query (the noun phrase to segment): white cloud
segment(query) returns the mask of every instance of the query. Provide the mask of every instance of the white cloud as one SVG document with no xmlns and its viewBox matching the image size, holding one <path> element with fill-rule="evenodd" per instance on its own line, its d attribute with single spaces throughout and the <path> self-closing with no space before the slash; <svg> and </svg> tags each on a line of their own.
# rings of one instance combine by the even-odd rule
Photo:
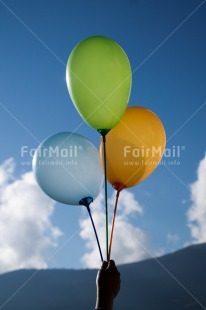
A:
<svg viewBox="0 0 206 310">
<path fill-rule="evenodd" d="M 115 259 L 116 263 L 118 264 L 134 262 L 149 257 L 147 248 L 149 239 L 147 235 L 143 230 L 132 224 L 132 220 L 138 222 L 138 218 L 143 212 L 141 205 L 135 199 L 134 195 L 127 190 L 123 190 L 120 195 L 115 226 L 111 258 Z M 100 264 L 100 258 L 93 230 L 90 221 L 89 216 L 85 213 L 83 218 L 80 221 L 81 230 L 80 235 L 86 242 L 87 251 L 82 258 L 82 263 L 89 268 L 99 268 Z M 92 215 L 97 229 L 103 252 L 104 259 L 106 259 L 105 232 L 105 224 L 104 201 L 104 196 L 102 192 L 91 206 Z M 108 206 L 109 210 L 113 210 L 116 192 L 112 196 L 108 201 Z M 112 216 L 110 216 L 109 232 L 111 228 L 111 220 Z"/>
<path fill-rule="evenodd" d="M 168 233 L 166 237 L 168 245 L 169 244 L 171 244 L 176 245 L 180 240 L 180 236 L 176 234 L 174 234 Z"/>
<path fill-rule="evenodd" d="M 193 239 L 193 242 L 201 243 L 202 242 L 206 242 L 206 154 L 205 156 L 200 162 L 197 171 L 197 180 L 193 183 L 190 186 L 191 192 L 191 196 L 192 204 L 187 213 L 188 227 L 189 225 L 191 235 Z"/>
<path fill-rule="evenodd" d="M 47 268 L 46 257 L 46 251 L 53 248 L 57 245 L 57 239 L 61 234 L 60 230 L 52 225 L 50 218 L 53 212 L 55 202 L 49 198 L 38 188 L 32 172 L 25 173 L 18 179 L 14 179 L 14 171 L 15 165 L 14 161 L 11 157 L 0 166 L 0 237 L 0 272 L 4 272 L 21 268 Z"/>
<path fill-rule="evenodd" d="M 11 179 L 13 179 L 13 174 L 15 166 L 15 164 L 13 158 L 8 158 L 10 159 L 5 160 L 1 166 L 0 167 L 0 186 L 6 183 Z"/>
<path fill-rule="evenodd" d="M 133 214 L 133 215 L 138 213 L 141 214 L 143 213 L 143 210 L 138 201 L 137 201 L 132 193 L 126 190 L 125 190 L 120 193 L 120 197 L 118 203 L 118 211 L 122 212 L 121 213 L 121 216 L 127 219 L 128 216 Z M 108 202 L 110 206 L 111 204 L 111 209 L 114 207 L 116 198 L 116 191 L 114 191 L 112 196 L 111 199 L 110 198 Z"/>
</svg>

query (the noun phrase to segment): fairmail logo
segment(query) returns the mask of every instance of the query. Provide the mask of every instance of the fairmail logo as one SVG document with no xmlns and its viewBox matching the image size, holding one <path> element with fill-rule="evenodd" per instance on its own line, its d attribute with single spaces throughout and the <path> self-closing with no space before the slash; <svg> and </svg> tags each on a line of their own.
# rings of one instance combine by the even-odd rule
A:
<svg viewBox="0 0 206 310">
<path fill-rule="evenodd" d="M 185 147 L 183 146 L 172 146 L 171 148 L 167 148 L 164 150 L 164 154 L 163 151 L 163 150 L 161 146 L 157 147 L 153 146 L 150 148 L 143 146 L 140 148 L 134 148 L 128 145 L 126 147 L 125 145 L 123 150 L 124 154 L 124 158 L 126 159 L 127 157 L 132 155 L 135 158 L 139 158 L 144 157 L 149 158 L 147 157 L 153 158 L 158 157 L 156 156 L 161 157 L 162 154 L 162 152 L 164 157 L 169 158 L 180 158 L 182 154 L 181 154 L 184 149 L 185 151 Z"/>
<path fill-rule="evenodd" d="M 61 157 L 66 158 L 77 158 L 78 156 L 78 152 L 83 150 L 83 147 L 78 145 L 79 146 L 76 145 L 72 146 L 68 147 L 70 148 L 61 148 L 58 146 L 54 147 L 50 146 L 47 148 L 40 148 L 38 149 L 38 153 L 39 157 L 45 157 L 49 158 L 53 157 L 57 158 Z M 21 149 L 21 156 L 22 158 L 26 156 L 26 155 L 32 157 L 34 156 L 36 150 L 35 148 L 29 149 L 28 146 L 22 146 Z"/>
</svg>

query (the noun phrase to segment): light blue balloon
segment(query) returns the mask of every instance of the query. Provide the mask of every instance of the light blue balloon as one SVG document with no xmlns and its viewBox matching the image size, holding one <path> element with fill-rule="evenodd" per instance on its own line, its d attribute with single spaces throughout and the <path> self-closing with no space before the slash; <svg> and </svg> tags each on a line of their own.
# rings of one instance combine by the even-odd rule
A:
<svg viewBox="0 0 206 310">
<path fill-rule="evenodd" d="M 100 192 L 103 178 L 101 166 L 100 164 L 99 153 L 94 145 L 84 137 L 78 134 L 69 132 L 61 132 L 50 137 L 43 141 L 36 150 L 33 160 L 33 172 L 37 182 L 40 187 L 48 196 L 57 201 L 65 204 L 78 205 L 81 199 L 88 197 L 96 198 Z"/>
</svg>

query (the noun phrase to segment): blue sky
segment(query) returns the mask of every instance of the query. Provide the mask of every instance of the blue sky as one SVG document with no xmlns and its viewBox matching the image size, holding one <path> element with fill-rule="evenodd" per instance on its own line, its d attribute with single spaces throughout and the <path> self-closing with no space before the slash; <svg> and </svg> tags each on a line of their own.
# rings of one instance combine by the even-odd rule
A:
<svg viewBox="0 0 206 310">
<path fill-rule="evenodd" d="M 74 131 L 79 127 L 77 132 L 85 136 L 99 147 L 99 134 L 83 122 L 72 103 L 67 90 L 65 78 L 65 66 L 71 50 L 80 40 L 93 35 L 102 35 L 110 37 L 123 47 L 129 58 L 133 72 L 133 82 L 129 106 L 138 105 L 149 108 L 157 114 L 164 124 L 168 141 L 167 148 L 181 146 L 181 158 L 163 158 L 165 165 L 161 165 L 148 179 L 128 191 L 134 194 L 134 198 L 141 206 L 143 213 L 139 218 L 126 218 L 134 227 L 138 227 L 149 236 L 150 249 L 155 253 L 165 253 L 173 251 L 194 241 L 186 214 L 192 205 L 190 184 L 198 181 L 197 169 L 205 155 L 206 107 L 205 79 L 206 65 L 205 57 L 206 49 L 206 1 L 134 1 L 68 1 L 24 1 L 0 1 L 0 37 L 1 43 L 0 56 L 0 163 L 12 157 L 17 165 L 11 176 L 17 180 L 24 174 L 31 171 L 31 166 L 22 165 L 22 161 L 31 161 L 30 156 L 21 157 L 21 146 L 28 146 L 28 149 L 36 148 L 40 141 L 55 133 L 63 131 Z M 48 263 L 49 267 L 81 268 L 85 265 L 80 260 L 87 250 L 84 241 L 79 235 L 79 222 L 82 217 L 82 207 L 68 206 L 56 204 L 51 216 L 51 223 L 64 233 L 58 238 L 56 250 L 69 240 L 67 244 Z M 110 197 L 113 191 L 109 188 Z M 175 164 L 176 159 L 180 164 Z M 196 242 L 201 241 L 196 237 Z M 52 250 L 47 251 L 52 255 Z M 10 183 L 15 181 L 10 179 Z"/>
</svg>

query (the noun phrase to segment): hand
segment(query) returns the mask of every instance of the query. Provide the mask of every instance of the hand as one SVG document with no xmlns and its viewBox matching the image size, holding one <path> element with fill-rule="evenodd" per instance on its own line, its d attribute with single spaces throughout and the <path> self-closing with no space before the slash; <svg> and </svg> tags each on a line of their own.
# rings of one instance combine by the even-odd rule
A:
<svg viewBox="0 0 206 310">
<path fill-rule="evenodd" d="M 101 268 L 98 273 L 96 282 L 97 288 L 97 295 L 96 308 L 102 307 L 106 310 L 112 310 L 113 302 L 114 299 L 117 295 L 120 289 L 120 274 L 117 269 L 114 261 L 110 260 L 109 262 L 103 262 Z"/>
</svg>

